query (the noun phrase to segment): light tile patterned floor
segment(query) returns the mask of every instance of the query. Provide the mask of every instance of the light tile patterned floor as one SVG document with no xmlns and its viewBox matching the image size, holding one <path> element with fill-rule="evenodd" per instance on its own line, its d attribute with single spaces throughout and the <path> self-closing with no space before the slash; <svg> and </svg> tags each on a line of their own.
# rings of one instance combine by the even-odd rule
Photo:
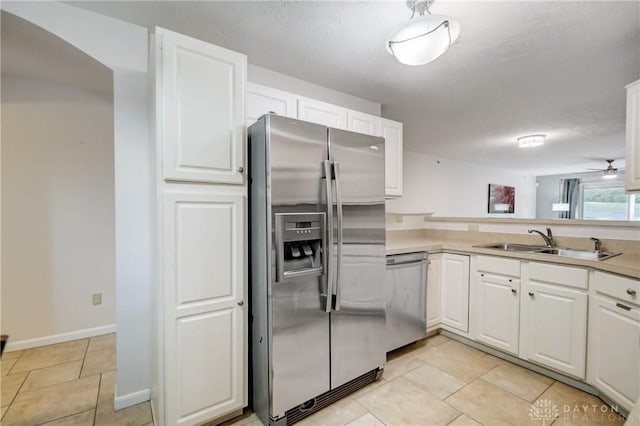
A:
<svg viewBox="0 0 640 426">
<path fill-rule="evenodd" d="M 440 335 L 437 335 L 389 354 L 382 380 L 374 383 L 298 423 L 301 426 L 321 425 L 326 426 L 383 426 L 414 425 L 418 426 L 445 425 L 513 425 L 552 426 L 591 424 L 620 425 L 625 421 L 598 398 L 569 386 L 479 351 Z M 257 426 L 262 423 L 247 409 L 244 415 L 225 424 L 237 426 Z M 539 419 L 533 419 L 530 415 L 532 404 L 539 408 Z"/>
<path fill-rule="evenodd" d="M 115 412 L 113 408 L 115 384 L 115 334 L 109 334 L 88 339 L 84 339 L 20 351 L 4 353 L 0 359 L 1 371 L 0 383 L 1 393 L 0 402 L 2 409 L 0 422 L 4 426 L 45 424 L 51 426 L 92 425 L 119 426 L 123 425 L 138 426 L 151 424 L 152 420 L 150 404 L 146 402 Z"/>
<path fill-rule="evenodd" d="M 603 424 L 620 425 L 623 421 L 598 398 L 444 337 L 438 335 L 389 354 L 383 378 L 300 422 L 300 426 L 456 425 L 516 425 L 557 426 L 577 424 Z M 4 354 L 1 359 L 1 424 L 6 426 L 21 425 L 150 425 L 152 420 L 149 402 L 115 412 L 113 406 L 115 383 L 115 334 Z M 257 426 L 262 423 L 248 409 L 243 417 L 224 423 L 237 426 Z M 531 404 L 537 404 L 543 414 L 553 414 L 554 419 L 544 422 L 530 418 Z"/>
</svg>

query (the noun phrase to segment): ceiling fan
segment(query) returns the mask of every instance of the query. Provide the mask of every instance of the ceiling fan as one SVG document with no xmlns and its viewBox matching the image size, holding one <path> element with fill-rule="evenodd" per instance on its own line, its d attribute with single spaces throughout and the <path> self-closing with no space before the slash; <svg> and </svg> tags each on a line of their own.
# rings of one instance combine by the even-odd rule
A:
<svg viewBox="0 0 640 426">
<path fill-rule="evenodd" d="M 615 160 L 613 159 L 608 159 L 610 160 L 605 160 L 608 164 L 608 166 L 604 169 L 596 169 L 590 168 L 586 170 L 601 171 L 603 172 L 603 178 L 606 178 L 611 179 L 616 177 L 618 172 L 618 169 L 613 167 L 612 164 Z"/>
</svg>

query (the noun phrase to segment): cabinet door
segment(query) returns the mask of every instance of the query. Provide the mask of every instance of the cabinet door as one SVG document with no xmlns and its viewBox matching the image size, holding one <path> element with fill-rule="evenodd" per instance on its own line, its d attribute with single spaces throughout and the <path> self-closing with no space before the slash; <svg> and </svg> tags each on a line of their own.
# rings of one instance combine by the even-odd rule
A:
<svg viewBox="0 0 640 426">
<path fill-rule="evenodd" d="M 403 127 L 402 123 L 382 118 L 381 121 L 381 136 L 385 138 L 385 169 L 386 189 L 385 194 L 389 197 L 396 197 L 402 195 L 403 187 Z"/>
<path fill-rule="evenodd" d="M 475 300 L 472 300 L 474 314 L 473 318 L 476 340 L 510 353 L 518 354 L 520 301 L 519 300 L 520 280 L 510 277 L 485 273 L 477 273 L 475 284 L 476 289 L 473 293 Z"/>
<path fill-rule="evenodd" d="M 626 409 L 630 411 L 640 394 L 640 308 L 624 302 L 595 295 L 590 298 L 589 309 L 589 337 L 588 366 L 587 370 L 588 382 Z"/>
<path fill-rule="evenodd" d="M 626 127 L 626 160 L 625 175 L 626 191 L 640 191 L 640 80 L 639 80 L 627 86 L 627 104 Z"/>
<path fill-rule="evenodd" d="M 159 94 L 159 137 L 161 141 L 163 154 L 163 174 L 164 180 L 243 184 L 245 125 L 245 108 L 244 104 L 246 73 L 246 56 L 193 38 L 157 28 L 157 37 L 160 44 Z"/>
<path fill-rule="evenodd" d="M 373 136 L 380 136 L 381 132 L 381 118 L 375 116 L 356 111 L 349 110 L 347 113 L 347 128 L 348 130 Z"/>
<path fill-rule="evenodd" d="M 585 379 L 587 314 L 587 294 L 581 291 L 555 285 L 530 280 L 522 296 L 523 321 L 522 338 L 525 343 L 524 357 L 531 360 L 581 379 Z"/>
<path fill-rule="evenodd" d="M 307 121 L 335 128 L 346 130 L 347 128 L 347 109 L 327 103 L 307 98 L 298 98 L 298 118 Z"/>
<path fill-rule="evenodd" d="M 441 281 L 441 255 L 437 255 L 429 256 L 429 261 L 427 279 L 427 330 L 434 329 L 440 325 Z"/>
<path fill-rule="evenodd" d="M 163 243 L 165 383 L 166 401 L 165 412 L 166 424 L 191 426 L 223 416 L 246 406 L 247 337 L 247 314 L 244 302 L 246 291 L 245 276 L 244 217 L 245 201 L 242 195 L 226 195 L 169 193 L 164 195 L 164 238 Z"/>
<path fill-rule="evenodd" d="M 441 287 L 441 294 L 442 298 L 441 309 L 441 322 L 442 324 L 464 332 L 468 332 L 469 294 L 469 256 L 446 253 L 442 255 L 441 276 L 442 276 Z"/>
<path fill-rule="evenodd" d="M 297 118 L 296 105 L 296 96 L 290 93 L 249 82 L 247 84 L 247 95 L 246 99 L 247 107 L 247 127 L 256 122 L 259 117 L 267 113 L 275 113 L 282 116 L 294 118 Z"/>
</svg>

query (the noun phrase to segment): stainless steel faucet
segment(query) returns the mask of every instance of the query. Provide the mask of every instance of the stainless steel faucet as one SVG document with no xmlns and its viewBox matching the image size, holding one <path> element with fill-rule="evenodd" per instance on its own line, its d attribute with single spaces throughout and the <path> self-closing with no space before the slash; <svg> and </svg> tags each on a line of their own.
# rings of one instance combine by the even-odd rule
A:
<svg viewBox="0 0 640 426">
<path fill-rule="evenodd" d="M 594 240 L 595 247 L 595 251 L 598 252 L 601 250 L 601 240 L 597 239 L 599 238 L 592 237 L 590 238 L 593 242 Z"/>
<path fill-rule="evenodd" d="M 528 229 L 528 233 L 536 233 L 540 235 L 544 240 L 546 244 L 547 247 L 552 247 L 554 244 L 553 237 L 551 229 L 548 226 L 546 229 L 547 234 L 546 235 L 540 231 L 532 229 Z"/>
</svg>

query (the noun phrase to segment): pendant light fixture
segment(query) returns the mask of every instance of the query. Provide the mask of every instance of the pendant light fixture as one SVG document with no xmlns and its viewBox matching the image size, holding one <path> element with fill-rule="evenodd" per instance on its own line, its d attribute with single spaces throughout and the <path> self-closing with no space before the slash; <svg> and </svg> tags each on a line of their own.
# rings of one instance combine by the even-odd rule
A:
<svg viewBox="0 0 640 426">
<path fill-rule="evenodd" d="M 407 7 L 413 11 L 410 22 L 391 35 L 386 42 L 387 51 L 400 63 L 414 66 L 426 64 L 436 59 L 446 52 L 459 36 L 460 28 L 457 22 L 446 16 L 430 14 L 429 8 L 435 0 L 406 0 Z M 421 16 L 414 20 L 416 12 Z"/>
</svg>

